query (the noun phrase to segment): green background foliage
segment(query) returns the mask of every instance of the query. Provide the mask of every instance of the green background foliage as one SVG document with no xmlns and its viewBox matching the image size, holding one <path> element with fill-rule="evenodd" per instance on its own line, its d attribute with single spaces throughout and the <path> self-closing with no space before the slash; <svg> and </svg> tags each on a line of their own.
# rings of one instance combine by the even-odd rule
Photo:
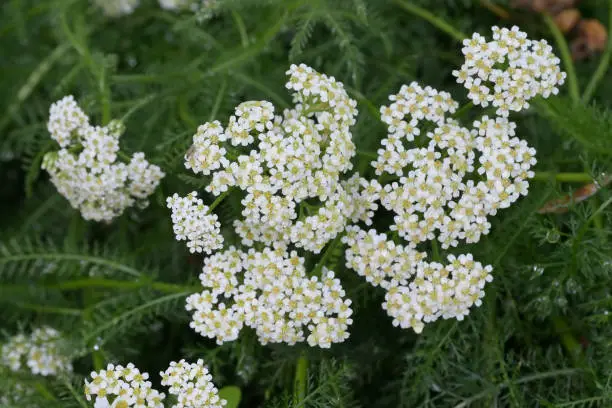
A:
<svg viewBox="0 0 612 408">
<path fill-rule="evenodd" d="M 268 99 L 280 109 L 291 105 L 284 74 L 290 63 L 303 62 L 343 82 L 361 111 L 353 133 L 359 151 L 354 168 L 371 176 L 369 152 L 374 152 L 385 134 L 377 109 L 404 83 L 415 81 L 451 92 L 462 105 L 466 94 L 450 75 L 461 63 L 459 38 L 465 33 L 488 33 L 491 26 L 517 24 L 533 38 L 548 38 L 561 56 L 564 42 L 542 15 L 512 10 L 510 19 L 502 20 L 476 0 L 223 0 L 212 17 L 202 21 L 192 14 L 166 12 L 148 0 L 132 15 L 112 20 L 83 0 L 3 0 L 0 7 L 0 328 L 6 336 L 46 323 L 67 333 L 76 374 L 48 380 L 0 372 L 0 397 L 16 381 L 35 389 L 32 399 L 16 407 L 85 407 L 81 389 L 83 376 L 109 362 L 134 363 L 154 378 L 171 360 L 204 358 L 218 386 L 237 385 L 242 391 L 241 407 L 600 407 L 612 406 L 612 328 L 610 318 L 612 278 L 611 193 L 605 186 L 588 201 L 572 204 L 564 214 L 538 214 L 539 207 L 610 171 L 612 152 L 612 114 L 609 110 L 612 76 L 606 72 L 611 50 L 575 65 L 575 73 L 556 98 L 536 101 L 529 110 L 514 115 L 519 135 L 538 150 L 538 179 L 532 182 L 529 196 L 495 217 L 491 234 L 466 247 L 481 262 L 494 265 L 494 281 L 487 286 L 484 304 L 462 322 L 441 320 L 426 327 L 421 335 L 394 327 L 380 306 L 384 294 L 344 267 L 341 246 L 333 247 L 326 264 L 342 279 L 355 311 L 350 340 L 325 351 L 304 346 L 259 345 L 253 333 L 245 330 L 237 341 L 218 346 L 189 329 L 190 316 L 184 309 L 184 296 L 197 290 L 201 256 L 190 255 L 182 243 L 175 242 L 165 196 L 199 190 L 209 204 L 213 198 L 203 193 L 207 179 L 191 175 L 183 168 L 183 156 L 198 125 L 215 118 L 224 122 L 238 103 L 252 99 Z M 128 129 L 120 141 L 126 152 L 142 151 L 168 174 L 144 211 L 130 209 L 111 223 L 85 222 L 55 190 L 39 167 L 44 153 L 56 147 L 45 129 L 49 105 L 66 94 L 74 94 L 95 124 L 123 118 Z M 605 1 L 585 0 L 579 5 L 584 15 L 601 19 L 606 26 L 612 5 Z M 228 226 L 240 211 L 239 198 L 230 196 L 217 210 L 222 225 Z"/>
</svg>

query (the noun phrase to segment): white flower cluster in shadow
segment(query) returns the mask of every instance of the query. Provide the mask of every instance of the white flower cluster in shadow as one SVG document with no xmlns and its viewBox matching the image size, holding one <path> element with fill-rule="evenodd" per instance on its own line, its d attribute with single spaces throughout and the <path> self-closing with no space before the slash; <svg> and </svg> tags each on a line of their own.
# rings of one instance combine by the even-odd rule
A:
<svg viewBox="0 0 612 408">
<path fill-rule="evenodd" d="M 72 371 L 72 365 L 70 359 L 66 354 L 65 345 L 65 341 L 60 332 L 53 328 L 44 326 L 40 328 L 34 329 L 29 336 L 23 334 L 19 334 L 12 337 L 5 343 L 1 346 L 1 363 L 12 371 L 17 372 L 25 370 L 35 375 L 49 376 L 53 376 Z"/>
<path fill-rule="evenodd" d="M 88 117 L 77 104 L 72 96 L 67 96 L 51 106 L 48 127 L 51 136 L 60 146 L 60 151 L 47 153 L 43 160 L 42 167 L 51 175 L 51 181 L 57 189 L 69 202 L 73 208 L 78 209 L 85 220 L 109 221 L 122 214 L 125 209 L 134 205 L 144 208 L 148 205 L 148 196 L 152 194 L 165 174 L 158 166 L 149 163 L 142 152 L 134 153 L 127 163 L 120 160 L 119 138 L 125 129 L 121 123 L 114 121 L 103 127 L 90 125 Z"/>
</svg>

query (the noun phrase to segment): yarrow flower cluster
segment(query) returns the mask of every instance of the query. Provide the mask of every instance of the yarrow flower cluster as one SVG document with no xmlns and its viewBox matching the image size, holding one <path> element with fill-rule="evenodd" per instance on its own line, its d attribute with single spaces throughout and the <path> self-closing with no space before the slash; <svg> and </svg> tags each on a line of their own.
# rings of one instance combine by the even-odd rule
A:
<svg viewBox="0 0 612 408">
<path fill-rule="evenodd" d="M 86 220 L 109 221 L 118 216 L 127 208 L 136 204 L 143 208 L 148 204 L 147 197 L 152 194 L 164 175 L 160 168 L 147 162 L 143 152 L 135 153 L 127 164 L 118 160 L 119 150 L 119 138 L 125 128 L 116 120 L 103 127 L 91 126 L 87 115 L 81 110 L 72 96 L 68 96 L 51 105 L 48 129 L 52 138 L 57 141 L 61 148 L 58 152 L 47 153 L 41 167 L 49 172 L 52 182 L 63 196 L 67 198 L 73 208 L 78 209 Z"/>
<path fill-rule="evenodd" d="M 127 408 L 131 407 L 140 408 L 164 408 L 163 402 L 165 395 L 152 388 L 152 383 L 148 381 L 149 375 L 146 373 L 141 373 L 131 362 L 126 366 L 108 364 L 106 370 L 91 373 L 92 381 L 85 380 L 85 385 L 84 389 L 86 398 L 89 402 L 95 396 L 94 408 Z"/>
<path fill-rule="evenodd" d="M 344 300 L 345 292 L 332 271 L 322 268 L 322 280 L 315 276 L 308 278 L 305 272 L 304 259 L 281 248 L 258 251 L 251 249 L 246 253 L 232 247 L 227 251 L 213 255 L 205 260 L 200 280 L 206 289 L 201 293 L 188 296 L 186 308 L 194 313 L 190 326 L 205 337 L 216 339 L 218 344 L 234 340 L 245 325 L 254 329 L 262 344 L 283 342 L 292 345 L 306 339 L 309 345 L 327 348 L 333 343 L 341 342 L 348 338 L 347 328 L 352 322 L 351 300 Z M 306 337 L 305 329 L 310 333 Z"/>
<path fill-rule="evenodd" d="M 212 175 L 212 180 L 206 190 L 217 196 L 235 186 L 247 194 L 242 201 L 244 219 L 235 221 L 234 225 L 245 246 L 257 241 L 268 245 L 293 244 L 318 253 L 327 242 L 341 232 L 347 221 L 346 214 L 352 214 L 350 195 L 343 187 L 339 176 L 352 168 L 351 159 L 355 153 L 350 128 L 355 122 L 356 102 L 349 98 L 341 83 L 302 64 L 292 65 L 287 73 L 290 78 L 286 85 L 293 93 L 295 107 L 275 116 L 274 105 L 266 101 L 249 101 L 238 105 L 225 128 L 217 121 L 201 125 L 193 138 L 193 144 L 186 156 L 185 166 L 197 174 Z M 313 204 L 311 200 L 319 200 L 323 205 Z"/>
<path fill-rule="evenodd" d="M 12 337 L 1 347 L 1 364 L 16 372 L 22 370 L 25 364 L 30 372 L 35 375 L 49 376 L 72 371 L 72 365 L 70 360 L 66 355 L 64 351 L 64 340 L 60 332 L 50 327 L 43 327 L 35 329 L 29 336 L 21 334 Z"/>
<path fill-rule="evenodd" d="M 346 251 L 347 267 L 354 270 L 371 284 L 386 289 L 385 301 L 382 306 L 393 319 L 393 324 L 402 328 L 411 328 L 419 334 L 427 323 L 432 322 L 441 317 L 445 319 L 454 318 L 461 320 L 466 316 L 473 305 L 479 306 L 484 295 L 484 285 L 492 280 L 492 267 L 473 261 L 472 255 L 447 256 L 448 266 L 435 262 L 425 262 L 426 254 L 408 246 L 399 245 L 387 238 L 386 234 L 379 234 L 374 230 L 364 231 L 356 226 L 351 226 L 343 240 L 349 245 Z"/>
<path fill-rule="evenodd" d="M 437 239 L 444 249 L 462 242 L 475 243 L 490 231 L 489 215 L 495 215 L 498 209 L 508 207 L 528 191 L 528 179 L 534 175 L 530 168 L 535 164 L 535 149 L 529 147 L 526 142 L 515 137 L 516 125 L 504 118 L 491 119 L 486 116 L 474 122 L 472 131 L 461 126 L 457 121 L 445 117 L 445 113 L 454 111 L 456 104 L 447 94 L 413 83 L 408 86 L 403 86 L 398 94 L 390 97 L 392 104 L 381 108 L 382 120 L 389 126 L 389 134 L 382 142 L 384 148 L 378 151 L 378 160 L 372 163 L 378 174 L 389 173 L 399 178 L 383 187 L 380 192 L 380 203 L 395 214 L 392 229 L 414 246 L 422 242 Z M 422 135 L 420 127 L 430 122 L 436 127 Z M 419 137 L 425 147 L 414 146 L 415 137 Z M 412 143 L 412 148 L 403 147 Z"/>
<path fill-rule="evenodd" d="M 209 207 L 203 204 L 203 201 L 197 197 L 197 192 L 193 192 L 185 197 L 181 197 L 176 194 L 167 198 L 167 205 L 172 211 L 172 219 L 174 232 L 177 240 L 186 240 L 190 252 L 203 252 L 210 254 L 215 250 L 222 248 L 223 240 L 220 230 L 220 224 L 215 214 L 210 214 Z"/>
<path fill-rule="evenodd" d="M 178 363 L 173 361 L 165 372 L 160 373 L 162 379 L 161 384 L 169 387 L 169 393 L 177 396 L 178 402 L 171 408 L 223 408 L 228 402 L 219 397 L 218 390 L 214 385 L 212 381 L 212 376 L 204 365 L 203 360 L 199 359 L 196 363 L 188 363 L 184 360 L 180 360 Z"/>
<path fill-rule="evenodd" d="M 484 285 L 492 280 L 492 267 L 475 261 L 471 254 L 449 255 L 446 263 L 426 261 L 427 254 L 418 250 L 418 246 L 430 241 L 438 241 L 443 249 L 456 246 L 461 242 L 476 243 L 491 230 L 488 217 L 509 206 L 528 192 L 528 181 L 533 175 L 532 166 L 536 164 L 535 150 L 515 136 L 516 125 L 507 119 L 510 110 L 517 111 L 528 106 L 527 101 L 537 95 L 547 97 L 558 92 L 556 86 L 562 84 L 566 75 L 559 70 L 559 62 L 545 41 L 531 41 L 515 27 L 510 30 L 494 28 L 494 41 L 488 43 L 478 34 L 464 43 L 466 60 L 460 71 L 454 72 L 470 91 L 468 97 L 477 105 L 487 106 L 491 102 L 497 109 L 498 118 L 485 116 L 473 122 L 471 130 L 461 126 L 458 121 L 447 116 L 456 111 L 458 105 L 448 93 L 414 83 L 402 86 L 398 94 L 390 96 L 391 105 L 381 107 L 381 120 L 388 125 L 388 134 L 372 163 L 379 180 L 361 181 L 359 186 L 355 185 L 364 200 L 360 202 L 362 221 L 369 225 L 377 202 L 394 215 L 390 229 L 391 239 L 373 229 L 366 231 L 357 226 L 349 226 L 343 240 L 347 245 L 346 264 L 373 285 L 386 289 L 384 308 L 393 319 L 393 324 L 421 332 L 425 324 L 441 318 L 463 319 L 473 305 L 480 306 Z M 378 181 L 386 178 L 392 180 L 382 186 Z M 400 237 L 406 241 L 405 245 L 398 244 Z M 368 199 L 373 201 L 369 209 L 366 203 Z M 491 94 L 487 82 L 493 83 Z"/>
<path fill-rule="evenodd" d="M 462 83 L 468 91 L 468 96 L 475 104 L 485 107 L 491 104 L 497 108 L 497 115 L 507 117 L 510 111 L 519 111 L 530 106 L 528 101 L 539 94 L 545 97 L 558 93 L 557 85 L 563 85 L 566 75 L 559 67 L 559 58 L 555 56 L 550 45 L 544 40 L 537 41 L 528 39 L 526 34 L 515 25 L 512 29 L 492 27 L 493 41 L 488 41 L 478 33 L 473 34 L 472 38 L 464 40 L 462 52 L 466 60 L 459 70 L 452 72 L 457 78 L 457 82 Z"/>
</svg>

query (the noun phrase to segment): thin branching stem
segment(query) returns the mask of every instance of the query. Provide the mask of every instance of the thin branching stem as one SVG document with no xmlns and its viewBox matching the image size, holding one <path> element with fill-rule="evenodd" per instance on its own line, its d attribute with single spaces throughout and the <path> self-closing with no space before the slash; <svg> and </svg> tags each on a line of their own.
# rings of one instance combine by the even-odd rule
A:
<svg viewBox="0 0 612 408">
<path fill-rule="evenodd" d="M 608 40 L 606 49 L 602 56 L 599 64 L 597 68 L 586 87 L 582 96 L 582 102 L 588 105 L 600 82 L 603 78 L 608 70 L 612 53 L 612 0 L 608 0 Z"/>
<path fill-rule="evenodd" d="M 557 26 L 551 16 L 547 14 L 543 14 L 543 19 L 554 39 L 560 52 L 560 56 L 566 71 L 570 98 L 576 105 L 580 100 L 580 94 L 578 82 L 574 65 L 568 45 L 563 34 Z"/>
</svg>

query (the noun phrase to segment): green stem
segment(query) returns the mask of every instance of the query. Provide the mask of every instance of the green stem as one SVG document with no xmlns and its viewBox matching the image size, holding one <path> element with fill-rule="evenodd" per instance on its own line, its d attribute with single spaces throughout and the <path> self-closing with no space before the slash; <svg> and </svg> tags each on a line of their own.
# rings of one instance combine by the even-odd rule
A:
<svg viewBox="0 0 612 408">
<path fill-rule="evenodd" d="M 439 18 L 429 11 L 414 4 L 406 0 L 393 0 L 395 4 L 396 4 L 408 12 L 424 19 L 459 42 L 461 42 L 468 37 L 442 19 Z"/>
<path fill-rule="evenodd" d="M 434 239 L 434 240 L 431 241 L 432 251 L 432 256 L 434 261 L 437 262 L 441 262 L 442 260 L 439 247 L 438 241 Z"/>
<path fill-rule="evenodd" d="M 53 253 L 31 253 L 27 254 L 20 254 L 4 256 L 0 256 L 0 264 L 12 262 L 39 261 L 43 260 L 58 261 L 75 261 L 93 264 L 100 265 L 137 277 L 141 275 L 140 271 L 132 267 L 118 262 L 95 256 L 79 254 Z"/>
<path fill-rule="evenodd" d="M 329 257 L 334 251 L 337 246 L 341 241 L 344 234 L 342 233 L 337 236 L 328 246 L 320 260 L 314 268 L 312 272 L 311 276 L 317 276 L 324 266 L 326 262 Z"/>
<path fill-rule="evenodd" d="M 612 0 L 608 0 L 608 37 L 607 46 L 598 66 L 587 86 L 582 96 L 582 101 L 584 104 L 588 104 L 594 93 L 599 83 L 604 76 L 608 69 L 612 52 Z"/>
<path fill-rule="evenodd" d="M 308 365 L 309 363 L 305 353 L 302 353 L 300 357 L 298 358 L 296 366 L 294 384 L 294 406 L 302 406 L 306 396 L 308 375 Z"/>
<path fill-rule="evenodd" d="M 232 9 L 231 14 L 233 19 L 239 32 L 241 40 L 241 43 L 244 48 L 248 47 L 249 43 L 248 36 L 247 34 L 245 25 L 243 20 L 239 13 Z"/>
<path fill-rule="evenodd" d="M 570 328 L 566 322 L 559 316 L 553 316 L 552 320 L 555 330 L 560 337 L 562 342 L 563 346 L 570 355 L 572 359 L 577 366 L 581 366 L 582 364 L 581 358 L 582 350 L 580 344 L 573 335 Z"/>
<path fill-rule="evenodd" d="M 470 101 L 462 106 L 453 114 L 453 118 L 455 118 L 456 119 L 461 117 L 471 109 L 475 106 L 474 105 L 473 102 Z"/>
<path fill-rule="evenodd" d="M 212 212 L 227 196 L 230 192 L 231 191 L 229 188 L 228 190 L 220 194 L 213 202 L 209 207 L 209 213 L 213 213 Z"/>
<path fill-rule="evenodd" d="M 51 392 L 45 384 L 41 381 L 37 381 L 34 384 L 35 389 L 37 390 L 39 394 L 45 398 L 46 400 L 53 401 L 57 401 L 56 397 Z"/>
<path fill-rule="evenodd" d="M 572 264 L 571 269 L 572 275 L 576 271 L 577 265 L 577 253 L 578 247 L 587 231 L 590 225 L 598 216 L 601 213 L 612 203 L 612 198 L 610 198 L 603 203 L 599 207 L 583 224 L 577 232 L 572 244 Z"/>
<path fill-rule="evenodd" d="M 19 302 L 15 305 L 23 309 L 31 310 L 36 312 L 43 313 L 57 314 L 66 315 L 77 316 L 81 316 L 82 312 L 80 309 L 67 308 L 59 307 L 55 307 L 47 305 L 38 305 L 29 303 Z"/>
<path fill-rule="evenodd" d="M 587 173 L 574 173 L 570 172 L 566 173 L 559 173 L 544 171 L 542 172 L 536 172 L 532 180 L 537 181 L 549 181 L 554 180 L 558 182 L 580 183 L 584 183 L 593 182 L 592 176 Z"/>
<path fill-rule="evenodd" d="M 87 279 L 80 279 L 61 282 L 44 286 L 48 289 L 65 290 L 75 290 L 87 288 L 102 288 L 125 289 L 135 289 L 145 287 L 150 287 L 155 290 L 168 293 L 176 293 L 188 291 L 197 291 L 201 288 L 198 286 L 188 286 L 162 282 L 142 281 L 128 281 L 99 278 L 91 278 Z"/>
<path fill-rule="evenodd" d="M 561 58 L 563 62 L 567 75 L 570 98 L 576 105 L 580 100 L 580 93 L 575 69 L 569 48 L 564 36 L 557 26 L 552 18 L 547 14 L 543 14 L 544 21 L 552 35 L 559 49 Z"/>
</svg>

